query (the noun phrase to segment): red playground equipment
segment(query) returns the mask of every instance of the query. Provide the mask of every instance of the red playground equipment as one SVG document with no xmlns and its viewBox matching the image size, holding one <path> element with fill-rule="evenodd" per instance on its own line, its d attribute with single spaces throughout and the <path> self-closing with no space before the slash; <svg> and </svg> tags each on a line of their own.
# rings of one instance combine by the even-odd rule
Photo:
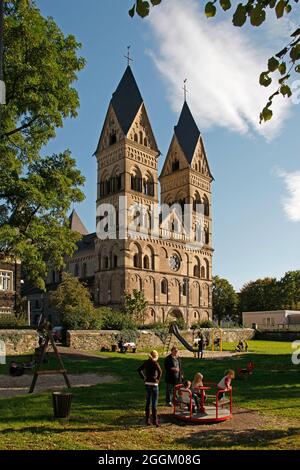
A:
<svg viewBox="0 0 300 470">
<path fill-rule="evenodd" d="M 238 378 L 247 377 L 253 374 L 254 366 L 254 365 L 253 361 L 249 361 L 246 368 L 239 368 L 237 372 L 238 372 Z"/>
<path fill-rule="evenodd" d="M 174 404 L 173 414 L 178 419 L 190 422 L 196 422 L 200 424 L 216 423 L 228 420 L 232 418 L 232 390 L 224 390 L 218 389 L 217 385 L 213 383 L 206 383 L 204 386 L 195 388 L 195 392 L 199 400 L 198 407 L 197 407 L 191 390 L 186 388 L 181 383 L 174 388 L 173 405 Z M 214 394 L 208 394 L 206 393 L 213 390 Z"/>
</svg>

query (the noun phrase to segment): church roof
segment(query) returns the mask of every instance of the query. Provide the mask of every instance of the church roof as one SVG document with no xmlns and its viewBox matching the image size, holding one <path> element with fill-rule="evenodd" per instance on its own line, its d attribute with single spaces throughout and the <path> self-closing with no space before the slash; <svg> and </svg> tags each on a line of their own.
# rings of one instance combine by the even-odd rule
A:
<svg viewBox="0 0 300 470">
<path fill-rule="evenodd" d="M 174 131 L 180 146 L 190 164 L 192 160 L 198 140 L 200 136 L 200 132 L 196 124 L 189 107 L 185 100 L 179 119 L 178 124 L 174 127 Z"/>
<path fill-rule="evenodd" d="M 127 66 L 124 74 L 116 90 L 113 94 L 111 101 L 114 110 L 119 123 L 126 136 L 140 107 L 143 102 L 143 98 L 142 97 L 135 79 L 130 66 Z"/>
<path fill-rule="evenodd" d="M 73 210 L 69 217 L 69 226 L 72 231 L 80 233 L 82 235 L 87 235 L 88 233 L 88 231 L 75 210 L 74 208 Z"/>
</svg>

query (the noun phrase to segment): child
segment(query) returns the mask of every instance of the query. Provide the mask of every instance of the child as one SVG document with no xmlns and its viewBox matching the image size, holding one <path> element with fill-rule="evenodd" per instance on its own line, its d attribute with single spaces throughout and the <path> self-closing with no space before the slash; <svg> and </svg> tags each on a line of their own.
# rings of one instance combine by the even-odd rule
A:
<svg viewBox="0 0 300 470">
<path fill-rule="evenodd" d="M 194 399 L 198 409 L 199 409 L 199 405 L 200 403 L 199 398 L 199 394 L 202 393 L 202 402 L 204 403 L 206 398 L 204 389 L 201 393 L 197 387 L 202 387 L 204 386 L 203 381 L 203 375 L 199 372 L 197 373 L 196 373 L 193 380 L 192 387 L 193 399 Z"/>
<path fill-rule="evenodd" d="M 180 400 L 181 402 L 189 407 L 190 403 L 190 397 L 188 393 L 185 393 L 186 390 L 190 390 L 191 391 L 192 382 L 188 380 L 186 380 L 183 384 L 183 388 L 182 386 L 179 390 L 179 394 Z M 195 412 L 195 403 L 194 394 L 193 394 L 192 404 L 193 412 Z"/>
<path fill-rule="evenodd" d="M 225 374 L 225 375 L 217 385 L 218 389 L 220 390 L 224 390 L 228 391 L 232 389 L 231 382 L 235 377 L 235 373 L 234 370 L 228 370 Z M 219 400 L 221 400 L 225 398 L 225 393 L 221 394 L 219 394 Z"/>
</svg>

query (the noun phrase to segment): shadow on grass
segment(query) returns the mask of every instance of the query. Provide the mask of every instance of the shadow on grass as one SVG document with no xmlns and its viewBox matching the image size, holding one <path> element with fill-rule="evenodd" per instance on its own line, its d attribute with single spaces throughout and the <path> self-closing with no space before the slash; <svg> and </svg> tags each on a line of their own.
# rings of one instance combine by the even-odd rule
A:
<svg viewBox="0 0 300 470">
<path fill-rule="evenodd" d="M 300 428 L 289 428 L 285 430 L 258 430 L 254 428 L 252 429 L 231 431 L 233 430 L 221 430 L 223 429 L 209 430 L 205 429 L 197 433 L 194 433 L 186 437 L 183 437 L 175 440 L 175 444 L 180 446 L 182 445 L 187 446 L 192 449 L 198 449 L 202 447 L 206 449 L 219 448 L 230 448 L 237 446 L 252 448 L 264 448 L 272 446 L 272 444 L 276 445 L 278 440 L 295 436 L 300 437 Z"/>
</svg>

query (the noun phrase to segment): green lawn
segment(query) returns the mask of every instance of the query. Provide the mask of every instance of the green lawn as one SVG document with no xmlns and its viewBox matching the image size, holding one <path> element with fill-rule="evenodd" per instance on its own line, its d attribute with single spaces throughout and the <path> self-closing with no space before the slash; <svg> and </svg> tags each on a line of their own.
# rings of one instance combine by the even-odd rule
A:
<svg viewBox="0 0 300 470">
<path fill-rule="evenodd" d="M 254 422 L 239 429 L 234 425 L 240 421 L 238 415 L 230 422 L 203 428 L 199 425 L 184 425 L 174 420 L 169 409 L 163 408 L 164 383 L 161 387 L 160 401 L 162 420 L 162 425 L 159 429 L 145 427 L 143 423 L 144 395 L 144 387 L 135 370 L 144 358 L 140 355 L 100 353 L 108 359 L 81 357 L 65 357 L 65 363 L 70 373 L 92 372 L 103 375 L 114 375 L 119 378 L 115 384 L 103 384 L 87 388 L 73 389 L 74 398 L 70 423 L 63 425 L 52 419 L 51 392 L 30 396 L 21 396 L 9 399 L 0 399 L 0 449 L 192 449 L 196 448 L 219 449 L 300 449 L 300 366 L 293 365 L 291 361 L 291 344 L 286 342 L 249 341 L 250 352 L 247 356 L 199 361 L 192 358 L 182 358 L 186 377 L 192 378 L 199 369 L 207 380 L 215 381 L 221 378 L 225 369 L 245 365 L 251 358 L 255 365 L 254 375 L 247 380 L 234 382 L 234 409 L 244 409 L 245 422 L 249 411 L 249 423 L 256 416 Z M 6 366 L 0 366 L 0 374 L 7 371 Z M 50 366 L 56 366 L 52 358 Z M 224 345 L 229 349 L 233 349 L 231 345 Z"/>
</svg>

